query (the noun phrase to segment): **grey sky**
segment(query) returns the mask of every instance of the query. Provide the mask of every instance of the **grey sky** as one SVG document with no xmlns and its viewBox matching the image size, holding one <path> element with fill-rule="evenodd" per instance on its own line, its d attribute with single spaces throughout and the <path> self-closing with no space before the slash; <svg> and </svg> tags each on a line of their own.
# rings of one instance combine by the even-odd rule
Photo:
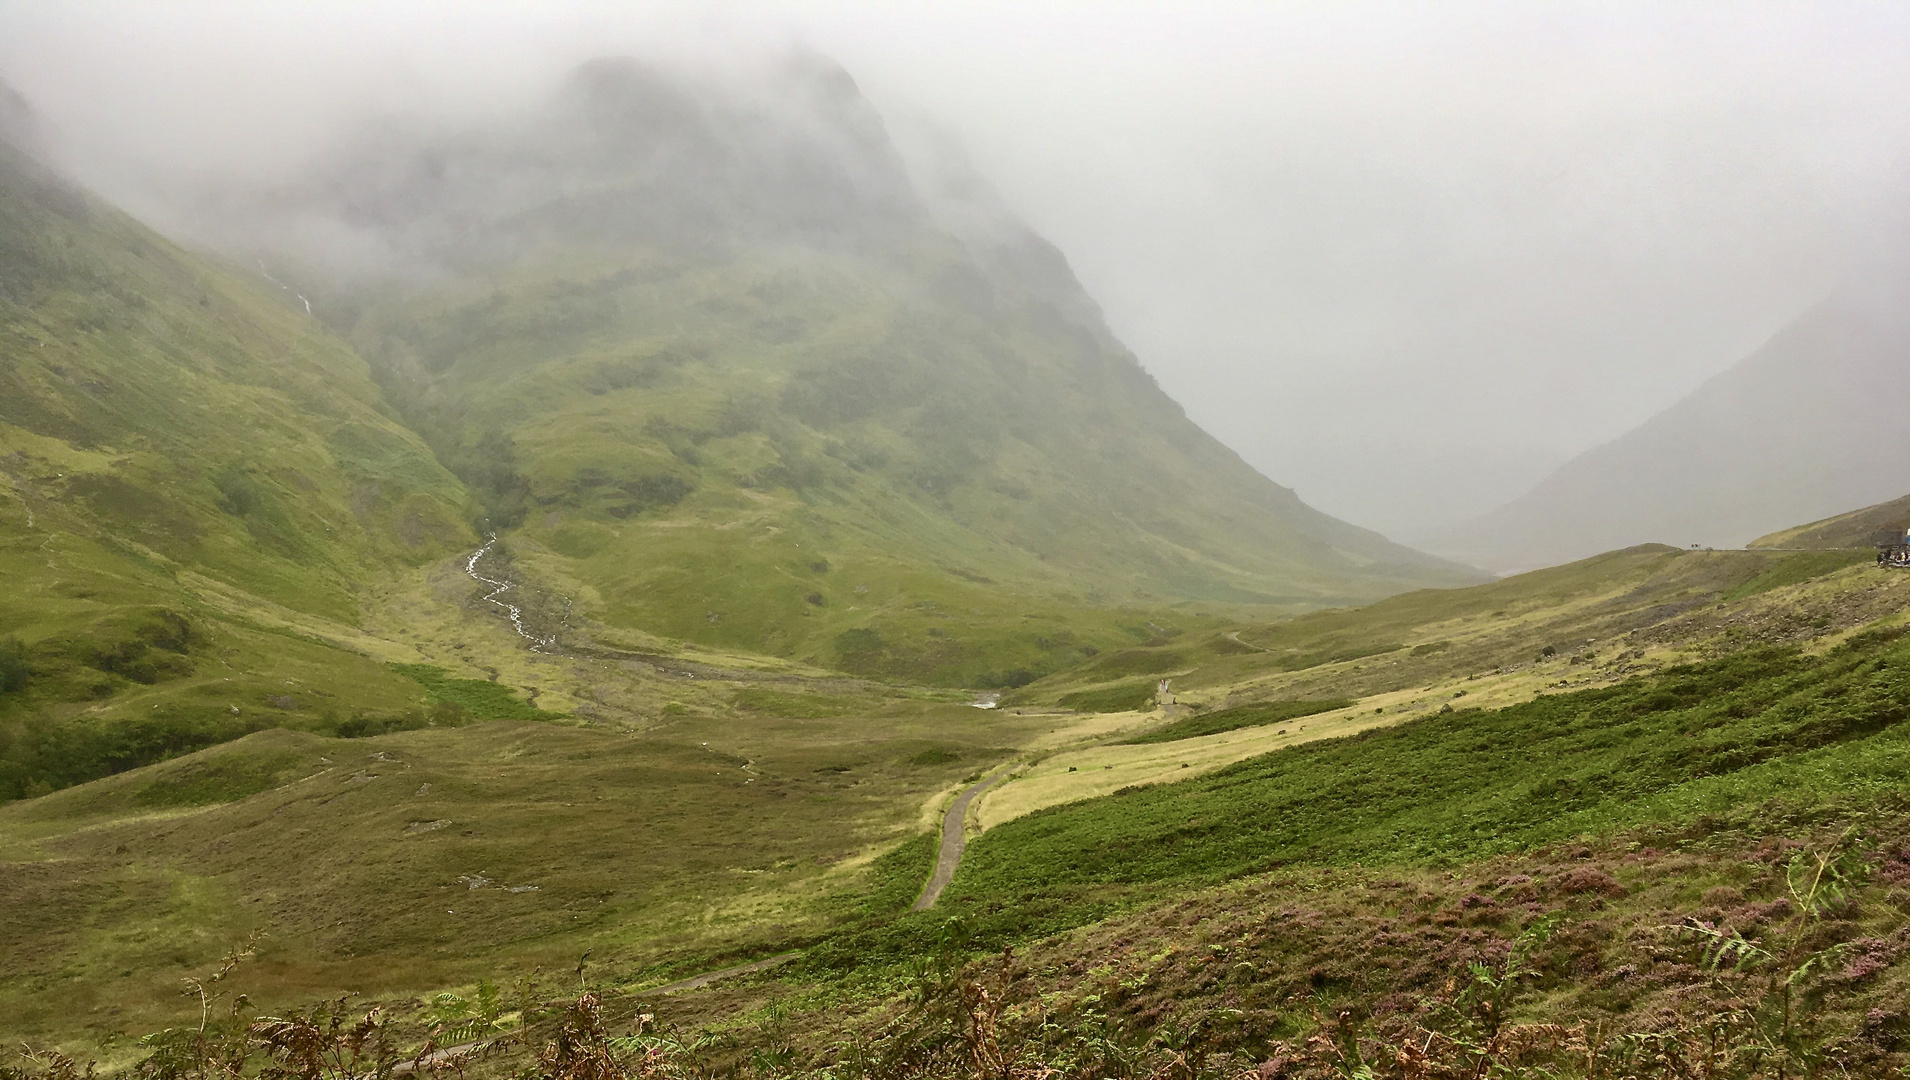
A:
<svg viewBox="0 0 1910 1080">
<path fill-rule="evenodd" d="M 663 52 L 717 65 L 801 40 L 842 61 L 896 126 L 934 126 L 954 135 L 1014 209 L 1064 250 L 1118 332 L 1196 420 L 1318 507 L 1409 541 L 1513 496 L 1567 456 L 1619 434 L 1746 353 L 1861 263 L 1880 235 L 1902 240 L 1910 150 L 1910 6 L 1899 4 L 810 4 L 676 6 L 0 4 L 0 71 L 45 114 L 48 140 L 80 174 L 134 208 L 159 217 L 165 184 L 197 170 L 281 170 L 365 108 L 480 112 L 512 106 L 579 58 L 606 51 Z"/>
</svg>

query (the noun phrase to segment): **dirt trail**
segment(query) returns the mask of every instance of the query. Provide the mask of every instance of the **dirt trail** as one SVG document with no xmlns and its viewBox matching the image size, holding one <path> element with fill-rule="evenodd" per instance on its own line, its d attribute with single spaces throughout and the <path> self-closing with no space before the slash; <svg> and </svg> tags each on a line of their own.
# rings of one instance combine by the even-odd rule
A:
<svg viewBox="0 0 1910 1080">
<path fill-rule="evenodd" d="M 641 993 L 660 995 L 695 989 L 725 978 L 767 970 L 792 960 L 801 954 L 793 951 L 750 963 L 703 974 L 644 991 Z"/>
<path fill-rule="evenodd" d="M 1258 652 L 1265 653 L 1270 651 L 1262 647 L 1243 641 L 1240 636 L 1240 631 L 1229 631 L 1228 633 L 1224 636 L 1235 643 Z"/>
<path fill-rule="evenodd" d="M 942 892 L 950 882 L 958 866 L 965 847 L 964 828 L 967 809 L 972 801 L 987 788 L 1007 775 L 1013 766 L 1011 762 L 963 791 L 944 816 L 942 840 L 935 869 L 924 889 L 912 906 L 912 910 L 920 911 L 932 908 Z"/>
</svg>

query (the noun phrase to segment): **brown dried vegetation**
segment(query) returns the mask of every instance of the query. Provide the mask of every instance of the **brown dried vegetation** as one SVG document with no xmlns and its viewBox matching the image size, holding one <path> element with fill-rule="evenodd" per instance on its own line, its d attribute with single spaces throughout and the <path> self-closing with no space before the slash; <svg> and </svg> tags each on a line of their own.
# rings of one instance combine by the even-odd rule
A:
<svg viewBox="0 0 1910 1080">
<path fill-rule="evenodd" d="M 147 1037 L 142 1080 L 378 1080 L 418 1072 L 574 1080 L 679 1080 L 810 1075 L 846 1080 L 960 1077 L 993 1080 L 1380 1078 L 1584 1077 L 1605 1080 L 1899 1075 L 1910 1059 L 1910 829 L 1890 822 L 1801 842 L 1716 836 L 1649 837 L 1685 850 L 1658 850 L 1636 841 L 1595 849 L 1576 845 L 1466 866 L 1459 871 L 1294 871 L 1228 886 L 987 959 L 970 959 L 958 925 L 907 973 L 836 989 L 757 983 L 747 991 L 662 1002 L 596 988 L 556 1003 L 536 1001 L 527 980 L 508 1014 L 495 989 L 471 1003 L 442 995 L 434 1010 L 414 1001 L 355 1006 L 347 999 L 243 1023 L 244 998 L 223 1003 L 224 985 L 244 953 L 186 991 L 198 998 L 201 1026 Z M 4 1080 L 85 1080 L 91 1067 L 45 1052 L 0 1072 Z"/>
</svg>

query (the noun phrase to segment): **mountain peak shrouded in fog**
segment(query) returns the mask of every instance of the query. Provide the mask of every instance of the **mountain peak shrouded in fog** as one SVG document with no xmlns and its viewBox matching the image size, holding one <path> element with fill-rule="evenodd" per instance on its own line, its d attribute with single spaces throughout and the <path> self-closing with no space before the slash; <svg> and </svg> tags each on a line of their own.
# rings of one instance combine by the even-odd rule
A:
<svg viewBox="0 0 1910 1080">
<path fill-rule="evenodd" d="M 1872 273 L 1850 282 L 1736 365 L 1626 435 L 1573 459 L 1527 494 L 1433 545 L 1435 549 L 1500 570 L 1520 570 L 1646 542 L 1737 548 L 1766 533 L 1901 496 L 1910 486 L 1900 448 L 1910 444 L 1910 285 L 1881 262 Z"/>
<path fill-rule="evenodd" d="M 1910 23 L 1900 5 L 1393 5 L 870 5 L 781 0 L 759 5 L 502 4 L 448 18 L 439 4 L 371 5 L 0 5 L 0 69 L 41 111 L 50 162 L 169 233 L 234 244 L 269 209 L 276 252 L 293 233 L 325 263 L 428 274 L 461 230 L 405 208 L 405 196 L 435 192 L 417 134 L 446 170 L 478 164 L 454 216 L 483 221 L 535 204 L 551 184 L 584 181 L 579 157 L 555 181 L 536 159 L 613 131 L 661 140 L 622 145 L 624 167 L 671 146 L 680 164 L 778 160 L 778 194 L 719 168 L 693 191 L 659 191 L 652 216 L 573 200 L 569 222 L 524 220 L 466 243 L 459 259 L 534 245 L 551 231 L 609 226 L 689 244 L 707 241 L 709 219 L 737 207 L 758 211 L 757 236 L 804 227 L 843 243 L 842 206 L 890 221 L 926 210 L 944 230 L 1037 280 L 1062 262 L 1003 226 L 1018 221 L 1060 251 L 1117 334 L 1196 420 L 1257 467 L 1336 515 L 1417 543 L 1505 503 L 1563 462 L 1642 423 L 1742 357 L 1833 289 L 1901 186 L 1910 143 Z M 921 127 L 939 127 L 1000 193 L 1001 216 L 943 200 L 962 185 L 929 183 Z M 349 192 L 355 220 L 339 215 L 323 184 Z M 913 197 L 884 145 L 884 130 L 901 149 Z"/>
<path fill-rule="evenodd" d="M 37 122 L 30 104 L 22 94 L 4 80 L 0 80 L 0 141 L 30 153 L 38 141 Z"/>
<path fill-rule="evenodd" d="M 348 273 L 422 272 L 535 257 L 557 250 L 651 244 L 687 249 L 719 242 L 863 244 L 921 223 L 926 213 L 879 117 L 843 69 L 810 53 L 796 53 L 740 84 L 700 77 L 631 57 L 604 57 L 581 64 L 538 102 L 477 121 L 448 122 L 392 117 L 367 119 L 335 147 L 314 156 L 292 181 L 268 190 L 225 189 L 205 193 L 187 228 L 220 246 L 290 254 L 306 265 Z"/>
<path fill-rule="evenodd" d="M 284 283 L 365 358 L 390 403 L 467 485 L 488 527 L 549 552 L 604 599 L 586 617 L 643 632 L 792 657 L 866 674 L 950 681 L 1045 669 L 1106 644 L 1058 633 L 1027 640 L 1021 620 L 1045 605 L 1068 625 L 1109 603 L 1208 602 L 1306 607 L 1476 580 L 1479 575 L 1317 512 L 1201 430 L 1109 330 L 1060 251 L 1013 215 L 951 148 L 906 156 L 842 67 L 800 50 L 744 70 L 698 71 L 622 56 L 585 61 L 528 101 L 465 117 L 366 118 L 285 184 L 209 190 L 195 209 L 197 236 Z M 965 642 L 928 635 L 908 604 L 938 594 L 981 614 L 1013 597 L 1017 610 L 975 619 Z M 832 581 L 892 582 L 867 603 L 788 581 L 790 564 L 831 566 Z"/>
</svg>

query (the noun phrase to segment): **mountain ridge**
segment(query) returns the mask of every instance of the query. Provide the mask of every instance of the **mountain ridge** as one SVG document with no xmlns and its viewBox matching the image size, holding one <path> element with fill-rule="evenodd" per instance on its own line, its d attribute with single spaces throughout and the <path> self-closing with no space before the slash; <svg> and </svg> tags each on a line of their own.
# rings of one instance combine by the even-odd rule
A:
<svg viewBox="0 0 1910 1080">
<path fill-rule="evenodd" d="M 1746 545 L 1754 549 L 1791 549 L 1814 550 L 1863 548 L 1888 538 L 1902 539 L 1910 530 L 1910 495 L 1905 497 L 1768 534 Z"/>
<path fill-rule="evenodd" d="M 1770 532 L 1889 498 L 1903 489 L 1891 449 L 1910 441 L 1910 315 L 1906 317 L 1902 291 L 1886 282 L 1842 291 L 1809 311 L 1749 356 L 1630 432 L 1569 462 L 1525 495 L 1427 546 L 1447 554 L 1504 570 L 1528 568 L 1646 541 L 1736 548 Z"/>
<path fill-rule="evenodd" d="M 1315 512 L 1195 426 L 1110 332 L 1058 250 L 994 208 L 972 203 L 964 237 L 941 228 L 871 108 L 842 69 L 804 58 L 771 75 L 774 106 L 624 59 L 586 63 L 525 120 L 464 131 L 380 130 L 288 188 L 251 196 L 250 230 L 229 228 L 223 244 L 271 260 L 372 363 L 389 397 L 486 504 L 530 568 L 576 584 L 594 618 L 713 646 L 758 649 L 868 674 L 970 680 L 1063 663 L 1023 637 L 1003 597 L 1026 593 L 1065 623 L 1086 606 L 1206 603 L 1296 607 L 1359 601 L 1401 589 L 1478 580 L 1473 573 Z M 298 240 L 355 231 L 349 250 L 386 253 L 372 288 L 354 260 Z M 936 626 L 931 610 L 993 608 L 965 629 Z M 836 596 L 843 567 L 868 576 Z"/>
<path fill-rule="evenodd" d="M 0 647 L 18 659 L 0 694 L 0 798 L 18 797 L 280 724 L 331 726 L 371 711 L 390 717 L 423 702 L 418 686 L 354 649 L 282 632 L 284 617 L 355 625 L 370 582 L 460 549 L 471 540 L 463 488 L 416 436 L 386 415 L 364 362 L 337 337 L 256 280 L 187 252 L 0 141 L 0 572 L 11 586 L 0 597 Z"/>
</svg>

